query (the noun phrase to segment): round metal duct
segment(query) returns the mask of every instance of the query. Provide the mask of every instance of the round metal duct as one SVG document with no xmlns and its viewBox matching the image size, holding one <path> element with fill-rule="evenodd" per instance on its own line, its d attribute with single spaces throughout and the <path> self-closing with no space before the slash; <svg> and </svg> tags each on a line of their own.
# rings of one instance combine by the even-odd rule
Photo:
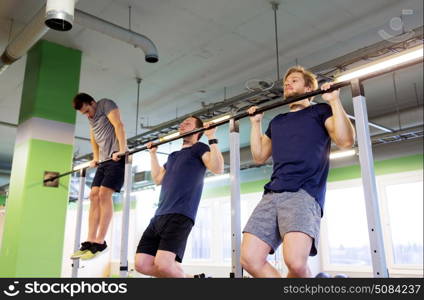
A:
<svg viewBox="0 0 424 300">
<path fill-rule="evenodd" d="M 75 0 L 48 0 L 46 6 L 45 24 L 50 28 L 54 30 L 61 31 L 67 31 L 71 29 L 73 25 Z"/>
</svg>

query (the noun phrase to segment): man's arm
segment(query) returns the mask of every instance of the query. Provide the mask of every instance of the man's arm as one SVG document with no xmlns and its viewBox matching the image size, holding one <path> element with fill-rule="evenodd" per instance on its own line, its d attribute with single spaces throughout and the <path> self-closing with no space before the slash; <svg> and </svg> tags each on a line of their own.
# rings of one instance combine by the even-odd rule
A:
<svg viewBox="0 0 424 300">
<path fill-rule="evenodd" d="M 99 161 L 99 147 L 95 140 L 94 135 L 92 128 L 90 128 L 90 141 L 93 153 L 93 159 L 90 163 L 90 167 L 94 168 L 97 164 Z"/>
<path fill-rule="evenodd" d="M 157 147 L 152 147 L 153 144 L 154 143 L 150 142 L 146 145 L 149 151 L 151 160 L 151 172 L 152 178 L 154 182 L 156 185 L 160 185 L 166 172 L 165 168 L 161 167 L 159 164 L 157 156 Z"/>
<path fill-rule="evenodd" d="M 339 96 L 339 89 L 330 93 L 326 93 L 322 95 L 322 98 L 327 101 L 331 108 L 333 115 L 325 120 L 325 126 L 332 140 L 338 147 L 342 149 L 346 149 L 350 148 L 354 145 L 355 139 L 355 132 L 354 128 L 347 115 L 341 103 Z M 325 83 L 320 89 L 326 90 L 330 88 L 333 83 Z"/>
<path fill-rule="evenodd" d="M 322 98 L 327 101 L 330 106 L 333 116 L 329 117 L 325 122 L 325 127 L 330 135 L 331 139 L 339 148 L 344 149 L 352 148 L 355 142 L 355 130 L 346 113 L 340 100 L 340 90 L 336 90 L 330 93 L 326 93 L 322 95 Z M 321 88 L 322 90 L 326 90 L 330 88 L 333 83 L 324 83 Z"/>
<path fill-rule="evenodd" d="M 119 151 L 118 153 L 114 153 L 112 158 L 116 161 L 119 160 L 118 155 L 121 155 L 125 153 L 127 148 L 125 130 L 123 123 L 121 120 L 120 115 L 119 109 L 116 108 L 109 112 L 108 116 L 107 117 L 112 125 L 113 125 L 115 130 L 115 134 L 118 140 L 119 146 Z"/>
<path fill-rule="evenodd" d="M 224 169 L 224 160 L 221 152 L 217 144 L 213 144 L 211 145 L 210 146 L 210 152 L 205 152 L 202 156 L 202 160 L 204 164 L 207 168 L 208 169 L 215 174 L 222 174 Z M 215 139 L 215 133 L 217 128 L 216 127 L 205 131 L 205 134 L 209 140 L 214 139 Z M 209 124 L 205 124 L 205 128 L 209 128 Z"/>
<path fill-rule="evenodd" d="M 252 126 L 250 139 L 251 145 L 251 150 L 252 156 L 256 164 L 262 164 L 266 162 L 272 153 L 272 143 L 271 139 L 267 136 L 262 134 L 261 123 L 262 117 L 263 119 L 263 114 L 257 114 L 250 117 L 251 124 Z M 256 106 L 255 106 L 248 109 L 248 114 L 253 115 L 257 108 Z"/>
</svg>

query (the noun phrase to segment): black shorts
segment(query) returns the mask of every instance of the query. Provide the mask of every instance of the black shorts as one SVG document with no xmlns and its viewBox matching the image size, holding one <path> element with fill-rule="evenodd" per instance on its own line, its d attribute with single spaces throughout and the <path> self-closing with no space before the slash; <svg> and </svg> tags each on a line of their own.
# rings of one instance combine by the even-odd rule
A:
<svg viewBox="0 0 424 300">
<path fill-rule="evenodd" d="M 137 253 L 143 253 L 155 256 L 158 250 L 168 251 L 176 254 L 175 260 L 181 263 L 183 258 L 188 237 L 194 224 L 191 218 L 181 214 L 167 214 L 165 215 L 155 216 L 151 219 L 150 223 L 144 232 L 137 247 Z"/>
<path fill-rule="evenodd" d="M 99 186 L 104 186 L 112 189 L 116 192 L 120 192 L 124 182 L 125 165 L 125 161 L 122 157 L 121 160 L 116 162 L 112 160 L 103 163 L 98 167 L 94 178 L 91 187 Z"/>
</svg>

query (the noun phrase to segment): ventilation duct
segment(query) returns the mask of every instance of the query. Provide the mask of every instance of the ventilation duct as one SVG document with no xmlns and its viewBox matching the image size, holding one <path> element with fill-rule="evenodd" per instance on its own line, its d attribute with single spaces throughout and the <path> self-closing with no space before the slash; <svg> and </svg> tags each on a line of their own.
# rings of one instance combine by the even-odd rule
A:
<svg viewBox="0 0 424 300">
<path fill-rule="evenodd" d="M 100 32 L 111 37 L 130 44 L 143 50 L 145 54 L 145 62 L 154 63 L 159 60 L 156 46 L 154 44 L 150 39 L 145 36 L 116 25 L 81 11 L 75 10 L 74 19 L 76 23 L 92 30 Z M 47 8 L 45 4 L 34 16 L 31 20 L 11 42 L 7 46 L 0 58 L 0 74 L 11 64 L 26 54 L 27 52 L 50 28 L 45 25 Z"/>
<path fill-rule="evenodd" d="M 43 6 L 36 14 L 31 20 L 22 30 L 7 46 L 0 59 L 0 74 L 11 64 L 27 53 L 28 50 L 48 31 L 48 27 L 44 26 L 45 12 L 45 6 Z"/>
<path fill-rule="evenodd" d="M 61 31 L 68 31 L 72 29 L 74 18 L 74 12 L 75 0 L 47 0 L 46 6 L 45 23 L 49 28 L 54 30 Z"/>
<path fill-rule="evenodd" d="M 145 36 L 129 30 L 94 16 L 80 10 L 76 9 L 75 12 L 75 23 L 76 23 L 84 27 L 104 34 L 111 37 L 122 41 L 132 45 L 143 50 L 145 54 L 145 61 L 151 63 L 155 63 L 159 60 L 156 46 L 154 44 L 150 39 Z"/>
</svg>

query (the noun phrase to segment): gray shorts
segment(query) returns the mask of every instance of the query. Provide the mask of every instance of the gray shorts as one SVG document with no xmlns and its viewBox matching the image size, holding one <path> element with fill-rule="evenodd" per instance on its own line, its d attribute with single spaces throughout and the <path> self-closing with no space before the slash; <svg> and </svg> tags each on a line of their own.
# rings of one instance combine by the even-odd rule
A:
<svg viewBox="0 0 424 300">
<path fill-rule="evenodd" d="M 265 194 L 254 210 L 247 223 L 243 231 L 254 235 L 262 240 L 271 246 L 271 255 L 278 247 L 284 238 L 284 235 L 289 232 L 302 232 L 310 236 L 313 240 L 312 246 L 310 252 L 310 256 L 315 256 L 317 253 L 319 238 L 321 215 L 321 209 L 317 201 L 304 190 L 301 189 L 296 192 L 270 193 Z"/>
</svg>

